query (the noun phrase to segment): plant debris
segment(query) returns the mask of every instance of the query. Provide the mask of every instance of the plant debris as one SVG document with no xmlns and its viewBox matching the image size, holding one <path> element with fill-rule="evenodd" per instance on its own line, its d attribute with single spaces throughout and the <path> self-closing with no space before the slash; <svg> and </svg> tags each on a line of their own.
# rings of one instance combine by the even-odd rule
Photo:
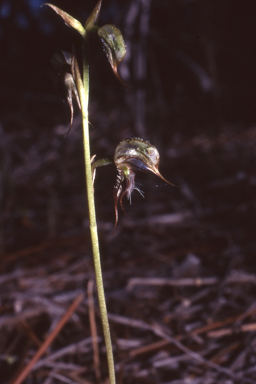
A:
<svg viewBox="0 0 256 384">
<path fill-rule="evenodd" d="M 205 136 L 183 139 L 161 154 L 163 173 L 180 188 L 173 188 L 162 182 L 158 188 L 152 187 L 152 176 L 142 175 L 146 199 L 134 195 L 134 205 L 125 207 L 128 216 L 121 216 L 114 236 L 114 210 L 112 197 L 115 169 L 110 167 L 107 174 L 99 170 L 95 185 L 103 274 L 115 358 L 118 383 L 168 384 L 256 383 L 256 312 L 255 289 L 256 282 L 255 241 L 255 200 L 256 184 L 252 165 L 255 161 L 255 127 L 233 134 L 226 130 L 213 140 Z M 90 247 L 86 207 L 83 203 L 84 186 L 82 182 L 82 152 L 76 150 L 81 139 L 80 120 L 75 119 L 68 143 L 58 135 L 59 131 L 66 133 L 66 127 L 56 127 L 54 132 L 39 132 L 40 139 L 35 143 L 27 128 L 5 134 L 5 186 L 12 186 L 14 192 L 6 195 L 1 228 L 2 248 L 0 286 L 0 357 L 1 383 L 21 383 L 22 372 L 27 369 L 23 383 L 51 384 L 60 382 L 74 384 L 105 383 L 107 379 L 107 364 L 95 289 L 93 264 Z M 91 130 L 96 152 L 109 156 L 115 145 L 109 147 L 108 140 L 101 140 L 99 130 Z M 63 327 L 58 327 L 63 316 L 67 321 Z M 28 137 L 33 145 L 26 151 Z M 72 304 L 76 306 L 73 314 L 69 311 Z M 47 346 L 43 354 L 38 352 Z"/>
</svg>

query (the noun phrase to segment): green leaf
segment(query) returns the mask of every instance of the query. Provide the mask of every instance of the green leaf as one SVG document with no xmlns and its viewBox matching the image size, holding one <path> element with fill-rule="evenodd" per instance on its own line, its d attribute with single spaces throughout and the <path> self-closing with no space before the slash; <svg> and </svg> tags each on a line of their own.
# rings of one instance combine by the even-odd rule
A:
<svg viewBox="0 0 256 384">
<path fill-rule="evenodd" d="M 97 24 L 100 12 L 102 1 L 103 0 L 100 0 L 97 4 L 92 12 L 88 18 L 85 24 L 85 29 L 86 31 L 90 31 L 95 24 Z"/>
<path fill-rule="evenodd" d="M 126 49 L 121 31 L 113 25 L 108 24 L 98 29 L 98 34 L 101 39 L 104 46 L 107 57 L 111 65 L 113 71 L 115 75 L 122 84 L 126 86 L 121 79 L 117 71 L 117 68 L 124 58 L 126 53 Z"/>
<path fill-rule="evenodd" d="M 49 3 L 46 3 L 42 5 L 46 5 L 53 9 L 59 16 L 61 16 L 67 26 L 71 27 L 78 31 L 83 37 L 85 36 L 86 32 L 84 28 L 80 22 L 76 19 L 56 6 L 53 5 Z"/>
</svg>

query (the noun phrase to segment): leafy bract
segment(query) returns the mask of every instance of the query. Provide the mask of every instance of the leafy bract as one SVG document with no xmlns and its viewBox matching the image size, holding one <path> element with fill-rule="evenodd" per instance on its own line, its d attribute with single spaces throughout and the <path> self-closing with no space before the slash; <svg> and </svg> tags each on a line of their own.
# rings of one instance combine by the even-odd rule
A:
<svg viewBox="0 0 256 384">
<path fill-rule="evenodd" d="M 67 26 L 74 28 L 76 30 L 84 37 L 86 32 L 84 28 L 80 22 L 76 19 L 56 6 L 53 5 L 49 3 L 46 3 L 42 5 L 46 5 L 53 9 L 59 16 L 61 16 Z"/>
<path fill-rule="evenodd" d="M 100 0 L 97 4 L 92 12 L 88 18 L 85 24 L 85 30 L 89 32 L 98 21 L 100 11 L 101 7 L 102 0 Z"/>
</svg>

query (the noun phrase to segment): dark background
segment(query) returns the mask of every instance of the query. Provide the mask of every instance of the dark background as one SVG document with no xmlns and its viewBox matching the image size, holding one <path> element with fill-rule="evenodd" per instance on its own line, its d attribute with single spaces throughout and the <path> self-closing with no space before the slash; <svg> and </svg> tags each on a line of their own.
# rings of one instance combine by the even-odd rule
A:
<svg viewBox="0 0 256 384">
<path fill-rule="evenodd" d="M 248 0 L 240 4 L 229 1 L 187 1 L 183 0 L 143 2 L 104 0 L 99 24 L 114 23 L 122 30 L 127 46 L 127 57 L 120 66 L 120 75 L 130 87 L 130 92 L 123 88 L 113 75 L 98 40 L 93 37 L 90 48 L 91 75 L 90 80 L 90 115 L 92 142 L 92 152 L 100 156 L 112 156 L 117 143 L 124 138 L 138 136 L 151 141 L 160 150 L 163 174 L 171 180 L 178 183 L 181 176 L 187 178 L 187 182 L 197 181 L 197 188 L 205 197 L 204 182 L 212 172 L 224 178 L 222 165 L 198 170 L 198 164 L 189 161 L 182 164 L 175 163 L 175 146 L 197 137 L 199 141 L 206 140 L 211 148 L 223 133 L 228 134 L 228 141 L 254 126 L 256 118 L 255 65 L 255 28 L 256 2 Z M 0 3 L 1 81 L 0 95 L 1 157 L 1 167 L 2 241 L 8 249 L 16 248 L 17 240 L 15 231 L 22 228 L 22 221 L 32 220 L 29 232 L 26 227 L 19 241 L 31 242 L 72 228 L 74 224 L 64 224 L 60 217 L 69 207 L 69 199 L 77 193 L 83 194 L 84 187 L 79 110 L 75 110 L 76 119 L 73 128 L 67 137 L 63 137 L 68 128 L 70 115 L 68 106 L 62 100 L 56 88 L 56 77 L 49 63 L 53 53 L 59 49 L 70 51 L 72 42 L 79 43 L 78 35 L 66 27 L 60 18 L 49 8 L 41 6 L 44 1 L 36 0 L 5 1 Z M 95 5 L 92 0 L 85 3 L 80 1 L 56 1 L 55 3 L 83 22 Z M 230 176 L 255 171 L 252 158 L 248 154 L 241 160 L 234 149 L 232 153 L 234 162 L 229 165 Z M 106 170 L 102 176 L 107 201 L 112 200 L 112 187 L 116 173 Z M 49 218 L 45 212 L 55 209 L 53 229 L 49 229 Z M 111 208 L 106 216 L 109 220 L 113 219 Z M 82 221 L 81 217 L 74 225 L 79 227 Z M 217 149 L 208 149 L 213 156 Z M 161 186 L 166 190 L 170 194 L 170 188 Z"/>
<path fill-rule="evenodd" d="M 161 384 L 190 382 L 198 384 L 229 383 L 255 383 L 256 339 L 255 283 L 256 253 L 255 229 L 256 225 L 256 94 L 255 89 L 256 1 L 208 0 L 103 0 L 99 24 L 113 23 L 122 30 L 127 48 L 127 56 L 119 68 L 120 75 L 129 87 L 129 92 L 115 78 L 97 36 L 92 36 L 90 43 L 90 96 L 89 115 L 92 154 L 102 157 L 112 157 L 118 143 L 123 139 L 136 136 L 149 141 L 160 150 L 160 173 L 177 187 L 170 186 L 152 174 L 137 174 L 136 181 L 145 195 L 144 199 L 135 190 L 131 205 L 124 199 L 125 215 L 120 209 L 117 230 L 113 233 L 115 220 L 113 195 L 116 173 L 114 165 L 97 170 L 95 194 L 104 282 L 119 383 Z M 63 23 L 53 10 L 42 5 L 42 0 L 0 0 L 0 339 L 0 369 L 2 382 L 7 384 L 32 357 L 76 297 L 87 290 L 87 282 L 95 277 L 91 252 L 84 175 L 81 118 L 76 105 L 72 130 L 65 136 L 69 128 L 70 110 L 58 92 L 56 85 L 57 78 L 50 63 L 52 55 L 59 49 L 70 51 L 73 42 L 79 49 L 80 37 Z M 79 341 L 91 336 L 86 298 L 47 351 L 47 358 L 68 345 L 75 348 L 50 366 L 47 361 L 30 373 L 27 383 L 56 383 L 63 382 L 95 383 L 95 370 L 91 345 L 80 353 Z M 55 0 L 55 4 L 84 23 L 96 1 Z M 108 375 L 100 319 L 96 306 L 96 322 L 99 328 L 102 383 Z M 188 348 L 206 359 L 204 364 L 193 357 L 170 340 L 170 336 L 179 340 Z M 134 277 L 151 280 L 145 285 L 130 285 Z M 153 285 L 151 278 L 159 278 L 165 285 Z M 168 280 L 174 280 L 178 285 L 170 285 Z M 186 287 L 187 278 L 193 281 Z"/>
<path fill-rule="evenodd" d="M 123 32 L 129 47 L 129 56 L 125 62 L 129 67 L 129 71 L 124 78 L 130 77 L 130 83 L 134 91 L 139 86 L 145 87 L 147 105 L 156 105 L 151 113 L 161 126 L 168 124 L 172 135 L 181 131 L 193 133 L 221 127 L 225 124 L 251 124 L 255 122 L 255 24 L 256 6 L 255 1 L 246 1 L 242 4 L 229 1 L 145 1 L 148 7 L 146 11 L 139 2 L 137 13 L 130 9 L 138 3 L 131 1 L 112 1 L 106 0 L 103 4 L 99 24 L 115 23 Z M 25 108 L 30 105 L 26 115 L 31 115 L 31 102 L 45 102 L 49 97 L 54 98 L 51 69 L 49 63 L 52 54 L 58 49 L 70 50 L 71 36 L 75 36 L 48 7 L 39 8 L 44 2 L 39 0 L 1 1 L 0 17 L 1 58 L 1 117 L 11 109 L 21 109 L 21 99 Z M 92 88 L 92 101 L 101 103 L 101 109 L 114 108 L 124 92 L 109 75 L 106 64 L 94 46 L 92 55 L 93 67 L 91 80 Z M 90 0 L 85 5 L 79 1 L 55 1 L 56 5 L 60 6 L 83 22 L 95 3 Z M 140 43 L 147 65 L 144 77 L 138 80 L 136 73 L 136 50 Z M 148 130 L 153 129 L 152 119 L 147 110 L 146 125 Z M 55 116 L 60 112 L 60 106 L 49 101 L 50 111 L 55 108 Z M 148 24 L 141 20 L 148 10 Z M 128 21 L 132 26 L 133 30 L 129 32 Z M 127 20 L 131 13 L 133 20 Z M 138 33 L 143 29 L 143 37 Z M 167 131 L 164 126 L 161 131 Z"/>
</svg>

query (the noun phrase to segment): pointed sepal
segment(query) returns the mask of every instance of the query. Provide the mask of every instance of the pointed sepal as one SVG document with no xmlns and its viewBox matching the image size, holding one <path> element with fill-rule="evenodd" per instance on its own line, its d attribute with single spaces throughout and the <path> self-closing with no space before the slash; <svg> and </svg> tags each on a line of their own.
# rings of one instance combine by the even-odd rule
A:
<svg viewBox="0 0 256 384">
<path fill-rule="evenodd" d="M 108 59 L 115 75 L 122 84 L 126 86 L 120 77 L 118 73 L 117 68 L 124 58 L 126 53 L 126 49 L 123 37 L 121 31 L 113 25 L 107 24 L 102 27 L 98 29 L 98 34 L 101 39 Z"/>
<path fill-rule="evenodd" d="M 93 27 L 93 26 L 97 24 L 98 22 L 100 12 L 102 1 L 103 0 L 100 0 L 97 4 L 88 18 L 85 24 L 85 29 L 88 33 Z"/>
<path fill-rule="evenodd" d="M 169 184 L 175 186 L 171 183 L 162 176 L 158 170 L 159 166 L 160 156 L 158 151 L 156 147 L 152 145 L 147 141 L 140 138 L 132 138 L 130 139 L 126 139 L 120 142 L 116 148 L 114 158 L 115 165 L 118 167 L 123 166 L 132 168 L 135 171 L 150 171 L 159 177 L 164 181 Z"/>
<path fill-rule="evenodd" d="M 73 28 L 79 32 L 83 37 L 85 36 L 86 32 L 84 28 L 80 22 L 76 19 L 56 6 L 53 5 L 49 3 L 46 3 L 42 5 L 46 5 L 53 9 L 64 21 L 66 25 Z"/>
<path fill-rule="evenodd" d="M 139 138 L 134 138 L 130 139 L 126 139 L 122 141 L 117 145 L 114 156 L 114 163 L 117 168 L 117 179 L 114 191 L 115 215 L 116 217 L 115 228 L 118 220 L 118 202 L 123 210 L 122 198 L 126 195 L 131 204 L 131 194 L 135 188 L 143 197 L 143 194 L 135 183 L 135 177 L 136 171 L 151 171 L 167 183 L 174 186 L 174 185 L 165 179 L 160 173 L 158 169 L 159 165 L 160 157 L 159 153 L 156 147 L 150 144 L 150 143 Z M 122 185 L 126 182 L 125 186 Z"/>
</svg>

